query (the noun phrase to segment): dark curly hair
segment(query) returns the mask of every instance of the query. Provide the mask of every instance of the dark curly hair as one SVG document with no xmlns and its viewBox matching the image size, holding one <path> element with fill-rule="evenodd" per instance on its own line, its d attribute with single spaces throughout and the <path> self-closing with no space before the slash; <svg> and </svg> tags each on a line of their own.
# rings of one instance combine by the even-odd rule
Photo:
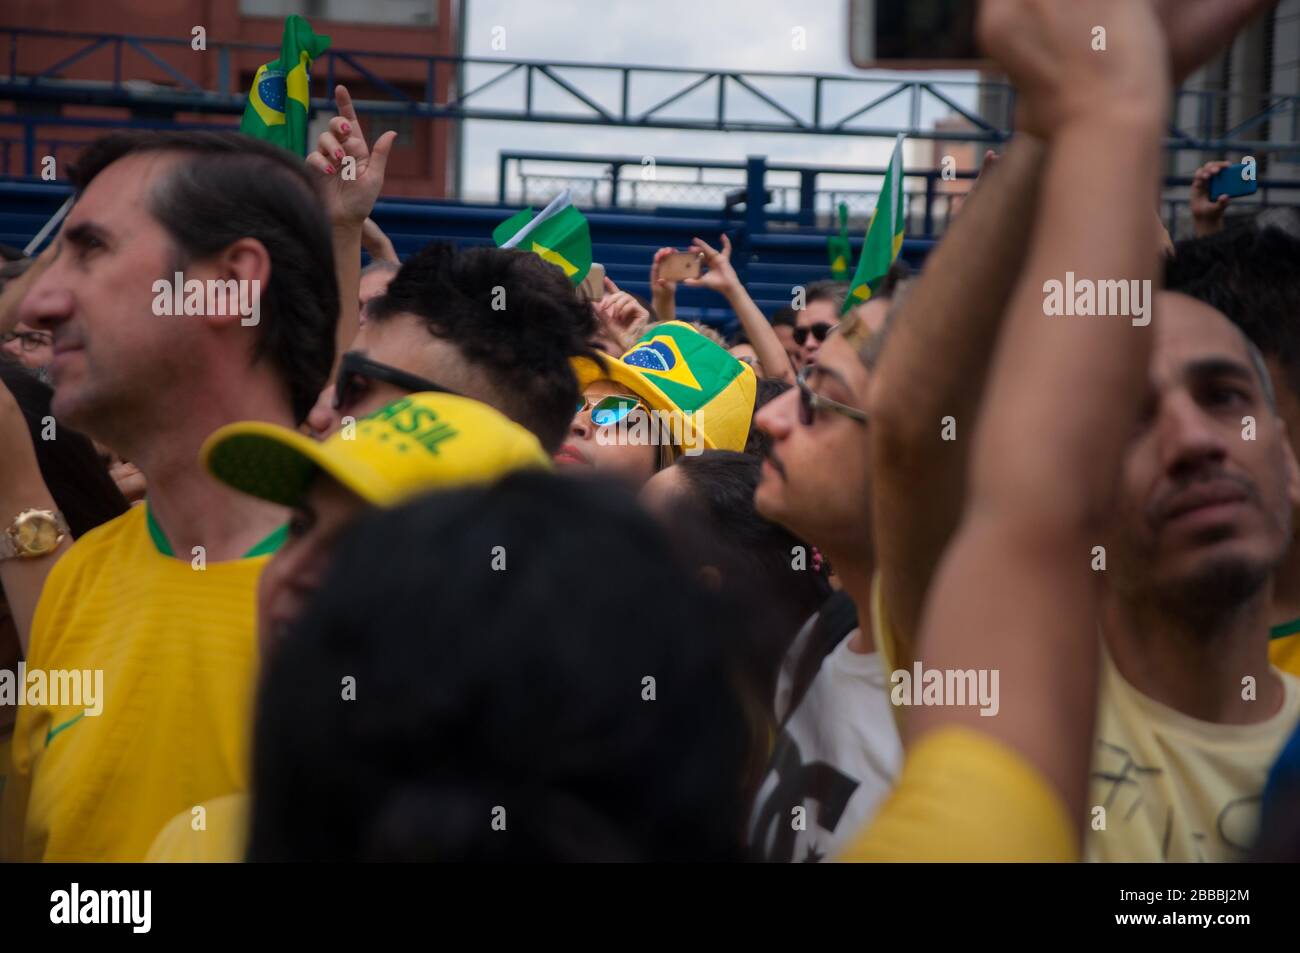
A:
<svg viewBox="0 0 1300 953">
<path fill-rule="evenodd" d="M 434 243 L 420 250 L 403 264 L 383 295 L 369 302 L 367 319 L 378 324 L 402 312 L 422 318 L 430 334 L 454 345 L 468 361 L 485 369 L 500 400 L 499 410 L 534 433 L 549 452 L 560 447 L 572 419 L 579 392 L 570 361 L 575 356 L 595 357 L 588 343 L 596 331 L 592 309 L 581 301 L 560 269 L 530 252 L 515 249 L 473 248 L 458 250 L 446 243 Z"/>
<path fill-rule="evenodd" d="M 681 474 L 684 492 L 678 502 L 681 509 L 676 534 L 688 533 L 690 558 L 720 568 L 727 595 L 756 609 L 752 614 L 758 624 L 747 644 L 753 653 L 751 670 L 759 675 L 762 698 L 773 698 L 777 668 L 791 639 L 811 614 L 815 613 L 832 591 L 824 570 L 816 564 L 813 546 L 790 533 L 787 529 L 760 516 L 753 501 L 763 460 L 753 454 L 728 451 L 708 451 L 695 456 L 682 456 L 675 465 Z"/>
<path fill-rule="evenodd" d="M 1286 385 L 1292 392 L 1300 396 L 1300 240 L 1277 227 L 1256 228 L 1247 223 L 1213 235 L 1178 242 L 1174 257 L 1166 263 L 1165 285 L 1168 290 L 1183 293 L 1212 306 L 1227 316 L 1265 358 L 1276 358 L 1286 378 L 1276 383 Z"/>
</svg>

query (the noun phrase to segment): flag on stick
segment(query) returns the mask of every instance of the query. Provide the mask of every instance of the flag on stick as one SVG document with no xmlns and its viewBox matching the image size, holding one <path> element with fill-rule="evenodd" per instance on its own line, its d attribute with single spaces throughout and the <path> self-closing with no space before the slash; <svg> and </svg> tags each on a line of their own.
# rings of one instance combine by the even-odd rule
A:
<svg viewBox="0 0 1300 953">
<path fill-rule="evenodd" d="M 280 58 L 262 65 L 255 74 L 240 127 L 242 133 L 274 143 L 301 156 L 307 154 L 307 124 L 309 109 L 309 66 L 329 47 L 330 37 L 314 34 L 306 19 L 297 15 L 290 15 L 285 20 Z"/>
<path fill-rule="evenodd" d="M 902 151 L 904 136 L 899 134 L 896 142 L 872 219 L 867 231 L 862 251 L 842 311 L 844 315 L 855 306 L 868 300 L 877 290 L 901 249 L 905 224 Z"/>
<path fill-rule="evenodd" d="M 846 203 L 841 202 L 838 206 L 838 211 L 840 226 L 840 231 L 838 235 L 828 237 L 828 258 L 833 279 L 837 281 L 847 281 L 850 276 L 850 263 L 852 259 L 852 253 L 848 233 L 848 209 Z"/>
<path fill-rule="evenodd" d="M 538 214 L 530 207 L 509 218 L 494 229 L 492 237 L 499 247 L 507 248 L 516 247 L 535 252 L 546 261 L 559 267 L 575 287 L 582 284 L 592 265 L 592 249 L 588 221 L 572 203 L 567 189 Z"/>
</svg>

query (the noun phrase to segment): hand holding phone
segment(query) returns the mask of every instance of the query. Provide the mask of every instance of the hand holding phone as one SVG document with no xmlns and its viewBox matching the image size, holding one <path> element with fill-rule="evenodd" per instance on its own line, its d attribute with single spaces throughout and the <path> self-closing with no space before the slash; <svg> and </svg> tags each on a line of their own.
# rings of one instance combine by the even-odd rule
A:
<svg viewBox="0 0 1300 953">
<path fill-rule="evenodd" d="M 1209 181 L 1209 197 L 1211 201 L 1217 201 L 1221 196 L 1235 197 L 1253 194 L 1257 191 L 1258 184 L 1255 178 L 1245 179 L 1246 163 L 1240 163 L 1225 167 L 1211 177 Z"/>
<path fill-rule="evenodd" d="M 596 303 L 602 299 L 605 293 L 605 283 L 606 271 L 603 264 L 593 262 L 582 284 L 578 286 L 579 297 L 587 302 Z"/>
<path fill-rule="evenodd" d="M 701 272 L 701 256 L 698 252 L 674 252 L 661 258 L 657 263 L 658 269 L 657 277 L 665 281 L 676 282 L 699 277 Z"/>
</svg>

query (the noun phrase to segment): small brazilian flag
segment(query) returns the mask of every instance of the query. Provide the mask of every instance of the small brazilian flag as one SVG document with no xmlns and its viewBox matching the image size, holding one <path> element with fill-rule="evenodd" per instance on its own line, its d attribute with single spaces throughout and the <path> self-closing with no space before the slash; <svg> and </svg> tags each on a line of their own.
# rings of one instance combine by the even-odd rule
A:
<svg viewBox="0 0 1300 953">
<path fill-rule="evenodd" d="M 559 267 L 575 287 L 581 285 L 589 272 L 592 262 L 592 249 L 588 221 L 572 203 L 567 189 L 538 214 L 530 207 L 518 213 L 496 227 L 491 234 L 498 247 L 516 247 L 535 252 L 545 260 Z"/>
<path fill-rule="evenodd" d="M 285 19 L 280 59 L 262 65 L 256 72 L 240 127 L 242 133 L 274 143 L 303 157 L 307 151 L 307 120 L 309 109 L 309 81 L 308 70 L 313 60 L 325 51 L 331 42 L 329 36 L 317 36 L 303 17 L 292 14 Z"/>
<path fill-rule="evenodd" d="M 841 202 L 838 206 L 838 211 L 840 226 L 840 231 L 838 235 L 828 237 L 828 256 L 833 279 L 837 281 L 847 281 L 850 275 L 850 263 L 852 256 L 851 246 L 848 235 L 848 209 L 846 203 Z"/>
<path fill-rule="evenodd" d="M 902 152 L 903 134 L 898 137 L 872 219 L 867 231 L 862 251 L 842 312 L 846 314 L 851 308 L 866 301 L 875 293 L 901 249 L 905 224 Z"/>
</svg>

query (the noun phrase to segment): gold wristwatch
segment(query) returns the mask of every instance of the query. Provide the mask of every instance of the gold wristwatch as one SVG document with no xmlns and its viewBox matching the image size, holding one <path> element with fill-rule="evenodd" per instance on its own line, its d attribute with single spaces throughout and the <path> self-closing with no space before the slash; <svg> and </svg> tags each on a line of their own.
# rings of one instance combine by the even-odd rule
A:
<svg viewBox="0 0 1300 953">
<path fill-rule="evenodd" d="M 30 509 L 20 513 L 0 535 L 0 560 L 15 558 L 37 558 L 51 554 L 69 534 L 68 524 L 60 512 L 43 509 Z"/>
</svg>

